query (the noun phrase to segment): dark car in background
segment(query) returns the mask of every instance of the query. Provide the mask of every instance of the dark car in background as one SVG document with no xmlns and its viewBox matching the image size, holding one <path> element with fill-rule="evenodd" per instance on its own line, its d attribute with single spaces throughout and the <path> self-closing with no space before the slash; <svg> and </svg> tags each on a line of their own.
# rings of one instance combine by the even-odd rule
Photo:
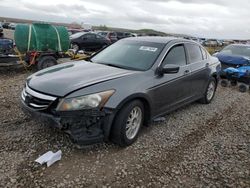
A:
<svg viewBox="0 0 250 188">
<path fill-rule="evenodd" d="M 111 44 L 111 41 L 108 39 L 102 36 L 95 33 L 87 32 L 79 32 L 70 36 L 71 47 L 77 51 L 79 50 L 90 51 L 97 51 Z"/>
<path fill-rule="evenodd" d="M 0 38 L 0 55 L 5 55 L 9 54 L 13 52 L 13 48 L 14 44 L 13 40 L 6 38 Z"/>
<path fill-rule="evenodd" d="M 10 23 L 8 22 L 4 22 L 2 25 L 4 29 L 9 29 L 9 27 Z"/>
<path fill-rule="evenodd" d="M 109 39 L 112 43 L 116 42 L 118 40 L 117 35 L 115 32 L 102 31 L 100 32 L 96 33 L 104 37 Z"/>
<path fill-rule="evenodd" d="M 250 65 L 250 45 L 240 44 L 231 44 L 233 45 L 229 45 L 221 50 L 221 51 L 214 54 L 220 61 L 223 69 L 230 67 L 232 67 L 236 68 L 240 66 L 243 66 Z"/>
<path fill-rule="evenodd" d="M 27 81 L 21 95 L 23 110 L 29 114 L 35 119 L 39 119 L 45 122 L 49 122 L 53 125 L 67 132 L 76 144 L 89 144 L 98 142 L 111 140 L 115 143 L 121 146 L 127 146 L 135 142 L 143 125 L 147 125 L 151 121 L 183 106 L 198 100 L 205 104 L 209 103 L 213 100 L 216 90 L 218 80 L 217 76 L 220 69 L 220 63 L 217 58 L 210 56 L 206 50 L 200 45 L 194 42 L 183 39 L 170 38 L 164 37 L 135 37 L 121 40 L 111 45 L 93 56 L 88 61 L 66 63 L 42 70 L 28 77 Z"/>
</svg>

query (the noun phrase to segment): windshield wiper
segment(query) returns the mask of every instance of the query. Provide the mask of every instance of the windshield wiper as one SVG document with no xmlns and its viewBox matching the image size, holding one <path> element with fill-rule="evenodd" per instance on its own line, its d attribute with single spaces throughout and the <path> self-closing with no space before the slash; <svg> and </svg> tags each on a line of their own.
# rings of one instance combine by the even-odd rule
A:
<svg viewBox="0 0 250 188">
<path fill-rule="evenodd" d="M 109 66 L 118 68 L 123 69 L 137 71 L 140 70 L 135 68 L 119 65 L 115 64 L 107 63 L 96 62 L 96 63 Z"/>
<path fill-rule="evenodd" d="M 123 69 L 128 69 L 126 67 L 119 65 L 108 63 L 97 63 L 100 64 L 109 66 Z"/>
<path fill-rule="evenodd" d="M 110 63 L 106 64 L 103 65 L 105 65 L 113 67 L 125 69 L 125 67 L 123 66 L 112 64 L 108 64 Z"/>
</svg>

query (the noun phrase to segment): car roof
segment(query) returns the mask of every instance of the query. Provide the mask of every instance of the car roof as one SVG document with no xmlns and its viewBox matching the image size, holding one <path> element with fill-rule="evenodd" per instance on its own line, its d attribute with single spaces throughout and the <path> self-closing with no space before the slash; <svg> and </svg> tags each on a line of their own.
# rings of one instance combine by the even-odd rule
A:
<svg viewBox="0 0 250 188">
<path fill-rule="evenodd" d="M 170 41 L 181 42 L 192 42 L 196 44 L 196 42 L 193 42 L 195 41 L 180 38 L 172 37 L 161 37 L 151 36 L 147 36 L 145 37 L 132 37 L 124 39 L 121 40 L 125 40 L 137 41 L 146 42 L 152 42 L 166 44 L 170 42 Z"/>
</svg>

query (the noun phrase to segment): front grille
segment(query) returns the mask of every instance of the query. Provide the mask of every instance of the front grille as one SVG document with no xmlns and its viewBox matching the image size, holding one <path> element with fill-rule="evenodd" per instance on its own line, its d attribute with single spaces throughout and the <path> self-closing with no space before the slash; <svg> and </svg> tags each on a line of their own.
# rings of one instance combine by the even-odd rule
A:
<svg viewBox="0 0 250 188">
<path fill-rule="evenodd" d="M 25 104 L 31 108 L 32 108 L 36 110 L 44 110 L 48 108 L 56 99 L 56 98 L 51 96 L 42 94 L 35 91 L 31 89 L 26 85 L 22 92 L 21 97 Z"/>
</svg>

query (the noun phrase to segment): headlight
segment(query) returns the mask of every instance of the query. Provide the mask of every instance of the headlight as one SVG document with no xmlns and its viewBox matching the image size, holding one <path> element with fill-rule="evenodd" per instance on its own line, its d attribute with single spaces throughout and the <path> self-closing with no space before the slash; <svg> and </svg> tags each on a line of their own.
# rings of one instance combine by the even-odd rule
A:
<svg viewBox="0 0 250 188">
<path fill-rule="evenodd" d="M 113 90 L 108 90 L 110 91 L 106 91 L 98 93 L 87 95 L 74 98 L 63 99 L 59 104 L 57 108 L 57 111 L 71 111 L 85 109 L 97 108 L 102 108 L 115 91 Z"/>
</svg>

